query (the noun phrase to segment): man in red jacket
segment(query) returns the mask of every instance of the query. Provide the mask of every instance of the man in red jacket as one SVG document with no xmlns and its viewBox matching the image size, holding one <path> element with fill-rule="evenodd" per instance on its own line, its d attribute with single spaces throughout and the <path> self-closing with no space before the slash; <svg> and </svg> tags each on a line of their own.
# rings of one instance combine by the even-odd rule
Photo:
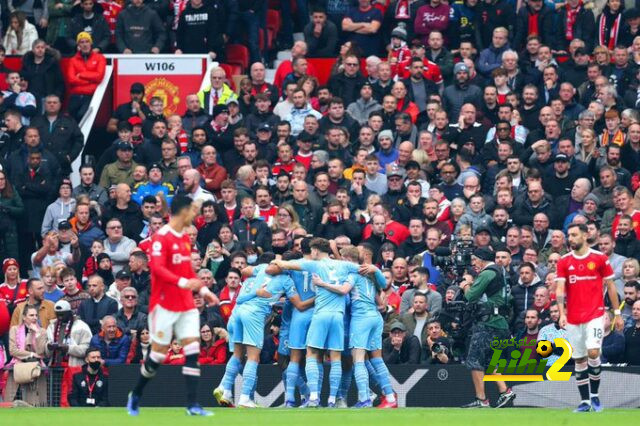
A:
<svg viewBox="0 0 640 426">
<path fill-rule="evenodd" d="M 92 49 L 93 40 L 91 34 L 83 31 L 78 34 L 76 38 L 77 48 L 77 53 L 70 59 L 66 74 L 66 80 L 70 96 L 68 112 L 79 123 L 88 109 L 92 96 L 98 86 L 104 77 L 106 65 L 106 58 L 98 51 Z"/>
<path fill-rule="evenodd" d="M 207 145 L 202 148 L 201 153 L 202 162 L 197 169 L 205 181 L 205 188 L 209 191 L 216 194 L 218 198 L 220 195 L 221 185 L 224 180 L 227 179 L 227 170 L 216 162 L 217 154 L 216 150 L 213 146 Z"/>
</svg>

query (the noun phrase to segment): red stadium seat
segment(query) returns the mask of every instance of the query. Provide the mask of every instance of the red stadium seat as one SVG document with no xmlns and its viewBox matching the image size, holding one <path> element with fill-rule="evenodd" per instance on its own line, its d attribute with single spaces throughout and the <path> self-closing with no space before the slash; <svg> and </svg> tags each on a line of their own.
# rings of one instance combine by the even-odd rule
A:
<svg viewBox="0 0 640 426">
<path fill-rule="evenodd" d="M 280 13 L 276 10 L 267 9 L 266 24 L 266 28 L 272 30 L 276 37 L 281 28 L 282 24 Z"/>
<path fill-rule="evenodd" d="M 220 64 L 219 66 L 224 69 L 228 83 L 231 88 L 231 89 L 235 91 L 235 85 L 232 76 L 234 75 L 238 75 L 242 74 L 242 72 L 241 68 L 236 65 L 224 64 Z"/>
<path fill-rule="evenodd" d="M 249 65 L 249 52 L 246 46 L 239 44 L 230 44 L 226 46 L 226 62 L 230 64 L 234 64 L 238 65 L 244 70 L 248 69 Z"/>
</svg>

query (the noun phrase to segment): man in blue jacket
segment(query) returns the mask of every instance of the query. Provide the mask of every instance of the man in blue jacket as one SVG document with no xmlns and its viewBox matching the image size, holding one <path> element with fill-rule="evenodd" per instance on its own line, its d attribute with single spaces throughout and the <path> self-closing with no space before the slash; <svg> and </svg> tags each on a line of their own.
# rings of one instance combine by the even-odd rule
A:
<svg viewBox="0 0 640 426">
<path fill-rule="evenodd" d="M 129 337 L 123 334 L 116 324 L 116 320 L 112 315 L 107 315 L 102 320 L 102 330 L 97 334 L 93 336 L 90 342 L 90 347 L 99 348 L 104 365 L 108 367 L 114 365 L 125 364 L 131 342 Z"/>
</svg>

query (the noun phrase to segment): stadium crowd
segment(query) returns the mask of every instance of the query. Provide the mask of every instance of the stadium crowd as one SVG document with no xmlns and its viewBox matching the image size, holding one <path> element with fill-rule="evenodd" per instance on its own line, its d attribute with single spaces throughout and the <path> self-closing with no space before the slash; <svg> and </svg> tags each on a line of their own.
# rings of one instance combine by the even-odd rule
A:
<svg viewBox="0 0 640 426">
<path fill-rule="evenodd" d="M 640 366 L 640 10 L 626 1 L 467 0 L 450 4 L 443 0 L 345 1 L 297 1 L 293 20 L 290 1 L 281 2 L 284 26 L 277 45 L 291 48 L 292 59 L 280 63 L 273 82 L 267 82 L 257 29 L 264 26 L 267 2 L 219 0 L 159 1 L 10 1 L 0 57 L 0 112 L 4 118 L 0 135 L 0 250 L 4 279 L 0 293 L 12 320 L 0 346 L 0 364 L 36 359 L 51 365 L 100 370 L 95 366 L 142 362 L 148 354 L 149 253 L 152 236 L 166 223 L 172 196 L 181 192 L 202 203 L 201 214 L 189 230 L 192 266 L 219 300 L 209 307 L 194 293 L 201 320 L 201 364 L 225 364 L 229 356 L 226 326 L 243 281 L 242 270 L 263 260 L 265 253 L 302 255 L 308 235 L 330 239 L 334 257 L 346 246 L 357 245 L 362 262 L 380 265 L 388 282 L 379 309 L 385 321 L 383 353 L 386 364 L 464 363 L 466 345 L 458 277 L 441 248 L 460 251 L 464 241 L 493 250 L 496 264 L 504 268 L 512 297 L 511 333 L 517 340 L 562 337 L 555 300 L 555 266 L 567 249 L 565 232 L 570 223 L 586 223 L 591 247 L 609 256 L 623 304 L 624 334 L 606 328 L 602 361 Z M 225 45 L 231 41 L 248 43 L 252 64 L 237 89 L 222 67 L 211 70 L 209 88 L 185 96 L 185 114 L 165 116 L 162 97 L 145 98 L 145 86 L 137 82 L 130 87 L 130 101 L 117 107 L 109 121 L 102 155 L 80 166 L 80 184 L 74 188 L 69 178 L 72 162 L 81 154 L 85 140 L 77 124 L 104 74 L 106 53 L 211 53 L 211 58 L 224 63 Z M 282 354 L 280 305 L 267 322 L 261 363 L 277 363 Z M 327 84 L 321 84 L 310 58 L 337 57 Z M 23 55 L 21 70 L 9 70 L 2 63 L 5 55 Z M 166 364 L 185 362 L 180 345 L 173 343 Z M 64 77 L 58 57 L 76 52 Z M 16 387 L 7 373 L 4 399 L 11 400 Z M 293 29 L 303 31 L 305 41 L 292 42 Z"/>
</svg>

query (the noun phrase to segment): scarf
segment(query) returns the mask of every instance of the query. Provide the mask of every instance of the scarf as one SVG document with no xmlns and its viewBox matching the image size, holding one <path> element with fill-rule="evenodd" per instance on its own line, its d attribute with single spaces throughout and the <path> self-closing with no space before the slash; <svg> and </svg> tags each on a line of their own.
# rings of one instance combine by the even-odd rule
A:
<svg viewBox="0 0 640 426">
<path fill-rule="evenodd" d="M 625 135 L 621 130 L 617 130 L 615 134 L 614 134 L 612 138 L 611 137 L 608 131 L 605 131 L 602 136 L 601 142 L 601 146 L 606 146 L 610 143 L 612 143 L 616 145 L 621 146 L 624 144 L 625 139 Z"/>
<path fill-rule="evenodd" d="M 399 0 L 397 3 L 395 11 L 395 19 L 400 20 L 406 20 L 410 18 L 409 1 L 407 0 Z"/>
<path fill-rule="evenodd" d="M 613 50 L 617 43 L 619 29 L 622 16 L 621 12 L 613 13 L 607 6 L 603 12 L 599 19 L 598 36 L 599 44 L 605 46 L 610 50 Z"/>
<path fill-rule="evenodd" d="M 577 7 L 573 10 L 567 2 L 566 7 L 565 5 L 567 15 L 566 22 L 566 31 L 565 36 L 566 40 L 571 41 L 574 39 L 574 26 L 576 22 L 577 16 L 581 9 L 584 1 L 580 0 Z"/>
<path fill-rule="evenodd" d="M 528 19 L 528 34 L 531 35 L 537 35 L 539 34 L 538 23 L 539 12 L 536 12 L 530 11 Z"/>
</svg>

